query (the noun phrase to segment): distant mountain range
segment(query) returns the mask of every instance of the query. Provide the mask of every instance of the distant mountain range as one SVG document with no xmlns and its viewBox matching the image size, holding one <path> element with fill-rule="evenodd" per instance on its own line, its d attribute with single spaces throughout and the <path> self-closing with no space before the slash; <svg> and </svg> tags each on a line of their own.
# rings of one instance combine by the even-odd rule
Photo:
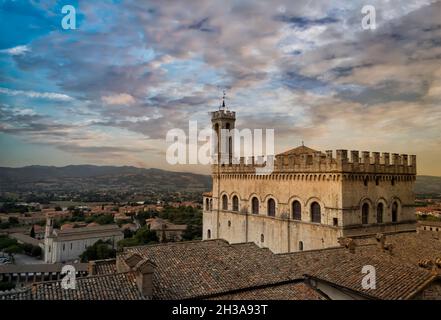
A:
<svg viewBox="0 0 441 320">
<path fill-rule="evenodd" d="M 0 191 L 6 192 L 23 191 L 53 191 L 122 190 L 148 190 L 159 191 L 163 190 L 174 191 L 202 191 L 211 189 L 211 177 L 207 175 L 168 171 L 157 169 L 146 169 L 129 166 L 121 166 L 70 165 L 65 167 L 43 166 L 30 166 L 19 168 L 0 167 Z M 417 176 L 415 190 L 417 194 L 441 194 L 441 177 L 429 176 Z"/>
<path fill-rule="evenodd" d="M 433 176 L 429 176 L 419 175 L 416 180 L 415 187 L 415 192 L 418 194 L 436 194 L 441 195 L 441 177 Z"/>
<path fill-rule="evenodd" d="M 76 191 L 99 190 L 137 191 L 141 190 L 158 191 L 166 190 L 169 191 L 198 191 L 209 190 L 211 187 L 211 180 L 210 176 L 184 172 L 175 172 L 156 169 L 146 169 L 127 166 L 118 167 L 114 166 L 76 165 L 70 165 L 65 167 L 45 166 L 30 166 L 19 168 L 14 168 L 0 167 L 0 191 L 6 192 L 27 191 Z"/>
</svg>

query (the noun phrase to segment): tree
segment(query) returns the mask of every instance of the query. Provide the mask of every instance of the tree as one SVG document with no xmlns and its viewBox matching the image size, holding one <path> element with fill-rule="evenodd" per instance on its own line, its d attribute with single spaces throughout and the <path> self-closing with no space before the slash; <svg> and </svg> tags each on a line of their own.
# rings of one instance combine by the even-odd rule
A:
<svg viewBox="0 0 441 320">
<path fill-rule="evenodd" d="M 14 255 L 15 254 L 21 253 L 23 252 L 23 248 L 22 246 L 18 244 L 14 244 L 4 249 L 3 251 L 8 254 L 11 258 L 13 262 L 15 262 Z"/>
<path fill-rule="evenodd" d="M 144 226 L 138 230 L 132 238 L 127 238 L 122 240 L 118 242 L 118 246 L 121 248 L 126 247 L 148 244 L 158 243 L 159 241 L 158 236 L 157 238 L 156 232 L 150 230 L 148 227 Z"/>
<path fill-rule="evenodd" d="M 133 231 L 128 228 L 123 230 L 124 235 L 124 239 L 130 238 L 133 237 L 134 233 Z"/>
<path fill-rule="evenodd" d="M 110 242 L 105 242 L 101 240 L 100 240 L 91 246 L 87 247 L 86 251 L 81 254 L 80 256 L 81 262 L 86 262 L 94 260 L 100 260 L 104 259 L 115 258 L 116 256 L 116 250 L 112 248 L 111 247 L 109 243 Z"/>
<path fill-rule="evenodd" d="M 30 231 L 30 236 L 31 238 L 35 238 L 35 234 L 34 225 L 33 225 Z"/>
<path fill-rule="evenodd" d="M 11 227 L 9 226 L 11 226 L 9 222 L 4 222 L 0 223 L 0 229 L 7 229 Z"/>
<path fill-rule="evenodd" d="M 40 257 L 42 255 L 42 251 L 41 247 L 37 246 L 33 246 L 31 252 L 31 256 L 36 257 Z"/>
<path fill-rule="evenodd" d="M 19 224 L 19 221 L 17 217 L 10 217 L 9 216 L 8 221 L 11 225 L 15 225 Z"/>
<path fill-rule="evenodd" d="M 17 240 L 9 238 L 10 237 L 4 236 L 0 236 L 0 250 L 2 250 L 13 245 L 14 245 L 18 244 Z"/>
<path fill-rule="evenodd" d="M 101 225 L 110 224 L 114 222 L 114 218 L 113 215 L 107 214 L 106 215 L 102 215 L 100 216 L 96 219 L 96 223 L 100 224 Z"/>
<path fill-rule="evenodd" d="M 33 245 L 28 243 L 26 243 L 22 245 L 22 247 L 25 253 L 29 255 L 31 255 L 32 249 L 33 249 Z"/>
<path fill-rule="evenodd" d="M 0 291 L 7 291 L 11 290 L 15 288 L 15 283 L 9 282 L 0 282 Z"/>
</svg>

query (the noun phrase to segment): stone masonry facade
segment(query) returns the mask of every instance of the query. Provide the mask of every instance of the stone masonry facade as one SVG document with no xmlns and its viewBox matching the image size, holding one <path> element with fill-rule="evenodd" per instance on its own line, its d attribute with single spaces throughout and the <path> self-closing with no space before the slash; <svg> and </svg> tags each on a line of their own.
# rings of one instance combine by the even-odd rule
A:
<svg viewBox="0 0 441 320">
<path fill-rule="evenodd" d="M 218 159 L 227 159 L 224 163 L 212 165 L 213 192 L 203 194 L 203 239 L 224 239 L 231 243 L 253 242 L 262 247 L 266 247 L 275 253 L 280 253 L 327 248 L 339 245 L 339 238 L 373 235 L 377 233 L 394 233 L 415 230 L 416 222 L 414 211 L 414 195 L 413 188 L 416 176 L 416 156 L 362 151 L 364 152 L 341 150 L 320 152 L 305 146 L 301 146 L 277 155 L 273 158 L 274 170 L 269 174 L 256 174 L 256 168 L 263 167 L 266 163 L 252 157 L 236 159 L 231 158 L 232 143 L 230 137 L 227 146 L 227 155 L 217 152 Z M 214 131 L 235 129 L 236 113 L 223 108 L 212 113 L 212 122 Z M 220 137 L 216 151 L 224 150 Z"/>
</svg>

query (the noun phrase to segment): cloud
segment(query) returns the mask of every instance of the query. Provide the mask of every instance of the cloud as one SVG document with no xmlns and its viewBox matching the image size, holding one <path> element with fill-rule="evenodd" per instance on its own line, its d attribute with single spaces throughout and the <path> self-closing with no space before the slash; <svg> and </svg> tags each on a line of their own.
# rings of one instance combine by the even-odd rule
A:
<svg viewBox="0 0 441 320">
<path fill-rule="evenodd" d="M 123 143 L 131 145 L 130 138 L 143 139 L 161 150 L 166 132 L 173 128 L 186 129 L 190 118 L 210 125 L 208 112 L 219 106 L 222 89 L 227 88 L 227 105 L 237 112 L 239 126 L 276 129 L 276 138 L 281 147 L 289 148 L 303 140 L 325 148 L 341 144 L 356 148 L 382 148 L 386 151 L 411 152 L 415 148 L 426 155 L 435 148 L 439 134 L 434 123 L 441 121 L 438 109 L 440 100 L 441 28 L 439 21 L 441 3 L 425 0 L 370 1 L 377 10 L 377 30 L 364 32 L 361 27 L 363 1 L 300 1 L 259 2 L 246 0 L 225 2 L 196 0 L 185 4 L 177 1 L 164 4 L 161 0 L 142 1 L 126 0 L 115 3 L 104 1 L 80 1 L 78 12 L 82 13 L 81 27 L 70 33 L 55 31 L 28 41 L 26 53 L 8 58 L 15 67 L 10 73 L 15 88 L 30 88 L 29 83 L 40 84 L 31 91 L 4 89 L 0 93 L 12 96 L 44 97 L 46 91 L 75 98 L 68 108 L 61 108 L 55 102 L 51 104 L 52 111 L 60 117 L 60 122 L 38 118 L 42 114 L 14 115 L 17 123 L 5 121 L 2 125 L 9 128 L 7 132 L 34 139 L 39 138 L 60 148 L 63 139 L 78 142 L 82 130 L 91 133 L 77 148 L 63 147 L 66 152 L 79 152 L 84 146 L 83 155 L 97 161 L 93 153 L 111 153 L 111 149 L 97 149 L 100 144 L 110 148 L 116 147 L 112 140 L 123 132 L 128 134 Z M 131 156 L 136 152 L 117 150 Z M 48 102 L 34 101 L 48 108 Z M 109 132 L 105 138 L 96 132 Z M 50 133 L 59 131 L 60 138 Z M 56 11 L 48 5 L 48 12 Z M 151 159 L 156 159 L 151 150 Z M 68 127 L 74 120 L 76 125 Z"/>
<path fill-rule="evenodd" d="M 30 48 L 28 46 L 24 45 L 20 45 L 12 48 L 0 50 L 0 53 L 3 53 L 8 54 L 13 56 L 22 55 L 30 51 Z"/>
<path fill-rule="evenodd" d="M 104 96 L 101 98 L 104 103 L 110 105 L 130 105 L 135 103 L 136 102 L 134 98 L 134 97 L 129 94 L 125 93 L 120 93 L 122 94 L 117 94 L 108 96 Z"/>
<path fill-rule="evenodd" d="M 70 101 L 74 100 L 73 98 L 65 94 L 46 92 L 25 91 L 23 90 L 14 90 L 0 87 L 0 94 L 3 94 L 11 96 L 25 96 L 31 98 L 35 98 L 52 100 L 65 101 Z"/>
</svg>

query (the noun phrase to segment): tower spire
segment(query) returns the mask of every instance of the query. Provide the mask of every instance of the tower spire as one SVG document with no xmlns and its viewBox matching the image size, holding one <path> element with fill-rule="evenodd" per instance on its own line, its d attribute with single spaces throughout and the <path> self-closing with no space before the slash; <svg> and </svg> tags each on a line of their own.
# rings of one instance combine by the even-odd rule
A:
<svg viewBox="0 0 441 320">
<path fill-rule="evenodd" d="M 226 108 L 225 101 L 226 96 L 226 92 L 227 91 L 223 90 L 222 105 L 222 109 L 225 109 Z"/>
</svg>

